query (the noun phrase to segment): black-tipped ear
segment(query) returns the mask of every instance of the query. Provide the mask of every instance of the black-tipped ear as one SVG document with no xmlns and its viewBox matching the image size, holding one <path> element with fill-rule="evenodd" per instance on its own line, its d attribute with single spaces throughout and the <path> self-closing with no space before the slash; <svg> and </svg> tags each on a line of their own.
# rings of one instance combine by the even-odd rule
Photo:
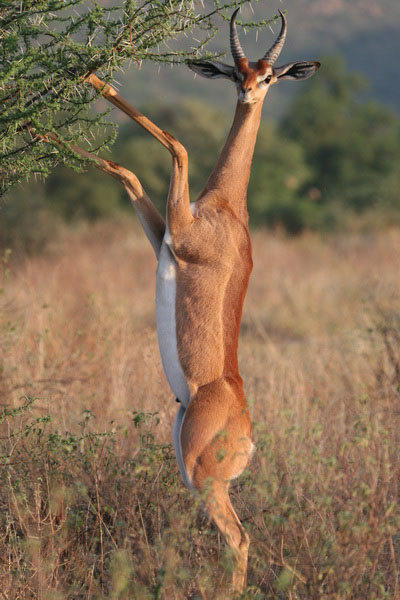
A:
<svg viewBox="0 0 400 600">
<path fill-rule="evenodd" d="M 304 80 L 310 78 L 319 68 L 321 64 L 317 61 L 313 61 L 309 62 L 299 62 L 291 63 L 278 67 L 274 68 L 274 72 L 278 82 L 285 79 L 296 80 L 294 81 Z"/>
<path fill-rule="evenodd" d="M 191 70 L 200 75 L 207 78 L 221 78 L 219 77 L 227 78 L 232 80 L 235 67 L 216 61 L 206 60 L 203 61 L 200 60 L 196 61 L 188 61 L 187 64 Z"/>
</svg>

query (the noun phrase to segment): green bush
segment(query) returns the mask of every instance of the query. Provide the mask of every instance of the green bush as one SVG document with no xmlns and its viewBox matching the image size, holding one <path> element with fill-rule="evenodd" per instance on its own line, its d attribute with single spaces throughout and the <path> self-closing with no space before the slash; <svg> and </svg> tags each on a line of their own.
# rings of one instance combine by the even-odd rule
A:
<svg viewBox="0 0 400 600">
<path fill-rule="evenodd" d="M 341 60 L 332 58 L 323 59 L 323 64 L 317 76 L 312 79 L 306 89 L 294 102 L 283 121 L 281 132 L 303 148 L 306 162 L 311 172 L 308 187 L 318 191 L 318 203 L 322 212 L 332 205 L 339 205 L 343 213 L 353 213 L 356 220 L 363 212 L 374 210 L 388 213 L 388 223 L 394 213 L 400 213 L 400 195 L 399 191 L 400 175 L 400 119 L 395 113 L 383 106 L 373 102 L 364 103 L 359 100 L 365 83 L 361 77 L 347 73 Z"/>
<path fill-rule="evenodd" d="M 0 204 L 0 249 L 12 248 L 16 254 L 33 253 L 40 253 L 57 234 L 59 226 L 62 221 L 62 216 L 55 213 L 49 205 L 45 187 L 42 183 L 30 183 L 22 187 L 13 189 L 7 197 L 1 199 Z"/>
</svg>

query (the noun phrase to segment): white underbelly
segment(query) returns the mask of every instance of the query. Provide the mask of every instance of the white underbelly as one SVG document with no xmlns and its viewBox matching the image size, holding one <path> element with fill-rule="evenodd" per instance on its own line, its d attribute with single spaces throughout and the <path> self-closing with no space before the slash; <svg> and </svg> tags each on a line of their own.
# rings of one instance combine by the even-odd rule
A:
<svg viewBox="0 0 400 600">
<path fill-rule="evenodd" d="M 168 241 L 168 231 L 162 244 L 159 259 L 156 280 L 156 315 L 159 346 L 163 367 L 169 384 L 173 392 L 183 405 L 187 407 L 190 401 L 190 392 L 179 359 L 177 346 L 176 329 L 175 303 L 176 299 L 176 280 L 177 266 L 176 261 L 171 251 L 166 242 L 166 237 Z"/>
</svg>

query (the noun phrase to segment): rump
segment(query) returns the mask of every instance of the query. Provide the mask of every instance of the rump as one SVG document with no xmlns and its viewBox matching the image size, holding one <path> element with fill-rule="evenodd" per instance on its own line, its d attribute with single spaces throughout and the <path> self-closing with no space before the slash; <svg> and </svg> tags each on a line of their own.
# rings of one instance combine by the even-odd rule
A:
<svg viewBox="0 0 400 600">
<path fill-rule="evenodd" d="M 247 464 L 252 452 L 251 427 L 249 415 L 241 383 L 226 378 L 222 378 L 199 388 L 195 396 L 191 401 L 182 421 L 180 432 L 180 447 L 187 477 L 194 486 L 201 491 L 205 480 L 210 478 L 228 484 L 230 480 L 240 475 Z"/>
</svg>

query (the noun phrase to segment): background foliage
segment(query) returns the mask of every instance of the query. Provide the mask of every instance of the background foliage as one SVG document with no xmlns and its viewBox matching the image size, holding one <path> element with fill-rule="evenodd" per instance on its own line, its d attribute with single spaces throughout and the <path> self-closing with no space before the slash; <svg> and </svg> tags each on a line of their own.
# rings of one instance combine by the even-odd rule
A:
<svg viewBox="0 0 400 600">
<path fill-rule="evenodd" d="M 319 72 L 309 83 L 305 84 L 279 123 L 262 123 L 259 133 L 248 194 L 248 204 L 252 226 L 265 225 L 296 234 L 306 229 L 326 231 L 383 227 L 400 221 L 400 118 L 395 112 L 374 101 L 360 102 L 359 95 L 366 83 L 360 75 L 350 73 L 339 58 L 326 57 Z M 123 189 L 113 180 L 90 167 L 86 173 L 78 175 L 66 167 L 60 167 L 50 175 L 45 185 L 41 181 L 27 185 L 23 194 L 20 189 L 13 190 L 1 204 L 1 235 L 3 245 L 40 250 L 57 230 L 57 224 L 111 217 L 120 211 L 131 210 Z M 146 113 L 163 128 L 172 132 L 189 149 L 191 195 L 193 200 L 203 187 L 214 165 L 230 125 L 230 117 L 223 111 L 200 101 L 183 100 L 177 105 L 152 104 L 145 107 Z M 123 122 L 120 127 L 120 134 L 110 156 L 136 173 L 155 204 L 164 212 L 170 171 L 170 159 L 164 149 L 144 131 L 134 124 Z"/>
</svg>

